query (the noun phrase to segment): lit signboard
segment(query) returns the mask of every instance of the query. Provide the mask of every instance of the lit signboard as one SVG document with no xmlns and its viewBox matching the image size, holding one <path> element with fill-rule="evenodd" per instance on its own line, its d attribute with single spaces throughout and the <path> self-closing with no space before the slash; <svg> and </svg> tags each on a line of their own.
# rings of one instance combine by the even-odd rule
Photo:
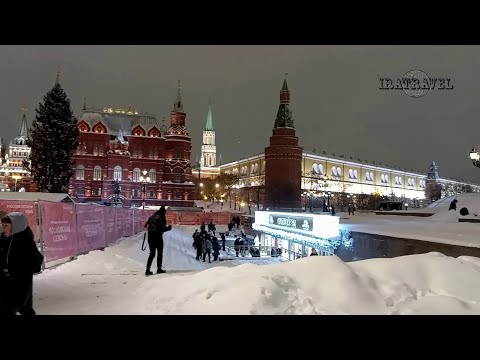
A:
<svg viewBox="0 0 480 360">
<path fill-rule="evenodd" d="M 313 229 L 313 217 L 309 217 L 292 215 L 282 215 L 273 213 L 269 215 L 269 225 L 276 225 L 280 227 L 284 227 L 302 230 L 311 232 Z"/>
<path fill-rule="evenodd" d="M 255 211 L 255 224 L 281 230 L 288 232 L 302 234 L 319 238 L 329 238 L 339 236 L 340 225 L 338 216 L 297 213 L 291 213 L 268 211 Z"/>
</svg>

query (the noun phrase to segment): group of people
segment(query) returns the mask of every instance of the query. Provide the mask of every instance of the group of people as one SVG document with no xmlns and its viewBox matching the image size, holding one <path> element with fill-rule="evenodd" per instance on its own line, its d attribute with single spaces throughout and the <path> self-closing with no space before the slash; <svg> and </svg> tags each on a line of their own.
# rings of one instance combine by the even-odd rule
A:
<svg viewBox="0 0 480 360">
<path fill-rule="evenodd" d="M 43 256 L 38 249 L 34 239 L 34 235 L 28 224 L 26 216 L 18 212 L 0 212 L 1 225 L 0 246 L 0 315 L 15 315 L 19 313 L 22 315 L 36 315 L 33 305 L 33 275 L 41 271 L 41 267 L 43 262 Z"/>
<path fill-rule="evenodd" d="M 236 229 L 238 229 L 240 228 L 241 220 L 239 216 L 234 216 L 230 222 L 229 221 L 228 228 L 229 232 L 231 232 L 235 226 Z"/>
<path fill-rule="evenodd" d="M 208 225 L 209 231 L 208 233 L 205 229 L 205 224 L 203 223 L 199 232 L 197 228 L 192 236 L 193 240 L 192 246 L 196 249 L 196 260 L 200 261 L 201 260 L 206 261 L 206 257 L 208 256 L 208 262 L 211 263 L 211 255 L 213 252 L 213 261 L 218 261 L 220 249 L 224 249 L 222 250 L 225 251 L 225 234 L 221 232 L 222 246 L 218 239 L 215 235 L 215 226 L 212 222 Z"/>
</svg>

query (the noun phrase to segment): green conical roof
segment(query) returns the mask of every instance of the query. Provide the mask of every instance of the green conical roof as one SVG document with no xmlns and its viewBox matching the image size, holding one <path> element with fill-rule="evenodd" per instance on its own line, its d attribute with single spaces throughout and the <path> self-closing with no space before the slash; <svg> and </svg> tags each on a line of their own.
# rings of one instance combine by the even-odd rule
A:
<svg viewBox="0 0 480 360">
<path fill-rule="evenodd" d="M 208 111 L 206 125 L 205 130 L 208 131 L 214 131 L 213 124 L 213 122 L 211 108 L 209 105 L 209 109 Z"/>
</svg>

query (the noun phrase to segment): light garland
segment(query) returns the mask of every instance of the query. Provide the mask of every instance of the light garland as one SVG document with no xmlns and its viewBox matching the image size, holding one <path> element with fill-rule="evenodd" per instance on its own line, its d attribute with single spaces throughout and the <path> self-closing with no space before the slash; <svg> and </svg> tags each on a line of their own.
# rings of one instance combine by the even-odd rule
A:
<svg viewBox="0 0 480 360">
<path fill-rule="evenodd" d="M 338 245 L 341 245 L 342 241 L 340 236 L 328 239 L 322 238 L 309 237 L 301 234 L 296 233 L 292 233 L 277 229 L 273 229 L 265 226 L 256 224 L 255 223 L 252 225 L 253 229 L 260 231 L 269 235 L 277 237 L 288 240 L 292 240 L 296 243 L 303 244 L 312 247 L 323 247 L 336 249 Z"/>
<path fill-rule="evenodd" d="M 277 237 L 284 239 L 293 241 L 293 242 L 317 248 L 323 248 L 332 249 L 336 250 L 341 244 L 347 249 L 352 250 L 354 243 L 353 239 L 351 235 L 351 231 L 343 229 L 339 230 L 339 236 L 330 238 L 319 238 L 311 237 L 296 233 L 292 233 L 277 229 L 273 229 L 265 226 L 254 223 L 252 225 L 253 229 L 257 230 L 272 236 Z"/>
</svg>

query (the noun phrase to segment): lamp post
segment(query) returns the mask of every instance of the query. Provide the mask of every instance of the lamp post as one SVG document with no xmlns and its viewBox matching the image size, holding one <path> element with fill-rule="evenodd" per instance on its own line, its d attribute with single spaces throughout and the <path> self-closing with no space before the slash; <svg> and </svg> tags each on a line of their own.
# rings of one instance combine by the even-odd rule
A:
<svg viewBox="0 0 480 360">
<path fill-rule="evenodd" d="M 11 177 L 15 179 L 15 190 L 13 191 L 17 192 L 17 182 L 20 178 L 21 180 L 21 176 L 17 175 L 14 175 Z"/>
<path fill-rule="evenodd" d="M 200 195 L 204 194 L 202 193 L 204 192 L 200 189 L 202 189 L 204 185 L 201 181 L 199 184 L 200 190 L 199 188 L 199 193 L 198 197 L 200 200 Z"/>
<path fill-rule="evenodd" d="M 234 210 L 238 209 L 237 208 L 237 199 L 238 185 L 236 184 L 233 186 L 234 190 Z"/>
<path fill-rule="evenodd" d="M 480 167 L 480 153 L 474 147 L 470 152 L 470 158 L 475 167 Z"/>
<path fill-rule="evenodd" d="M 219 196 L 216 195 L 218 195 L 219 187 L 220 186 L 217 182 L 215 185 L 216 190 L 215 193 L 216 196 L 215 196 L 217 200 L 217 205 L 219 202 Z"/>
<path fill-rule="evenodd" d="M 146 208 L 145 207 L 146 195 L 146 186 L 150 181 L 150 177 L 146 176 L 147 175 L 147 171 L 145 169 L 143 172 L 143 176 L 140 176 L 140 181 L 142 182 L 143 186 L 143 200 L 142 209 Z"/>
</svg>

